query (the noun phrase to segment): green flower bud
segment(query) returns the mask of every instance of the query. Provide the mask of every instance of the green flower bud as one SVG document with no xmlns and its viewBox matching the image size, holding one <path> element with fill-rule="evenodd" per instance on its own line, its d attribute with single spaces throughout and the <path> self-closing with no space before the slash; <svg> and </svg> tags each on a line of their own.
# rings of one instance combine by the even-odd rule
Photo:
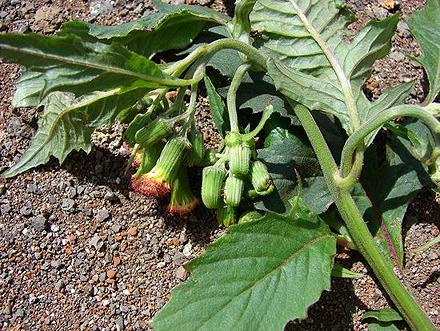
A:
<svg viewBox="0 0 440 331">
<path fill-rule="evenodd" d="M 168 194 L 171 190 L 171 186 L 177 175 L 180 166 L 184 160 L 186 154 L 190 147 L 189 141 L 183 137 L 178 137 L 170 140 L 164 147 L 156 164 L 151 171 L 137 178 L 136 177 L 132 178 L 132 186 L 136 192 L 137 191 L 147 196 L 151 196 L 162 197 Z"/>
<path fill-rule="evenodd" d="M 187 173 L 186 167 L 181 167 L 177 176 L 173 183 L 171 198 L 168 208 L 168 214 L 180 216 L 189 214 L 197 207 L 198 203 L 198 199 L 196 198 L 191 190 Z"/>
<path fill-rule="evenodd" d="M 128 145 L 133 147 L 136 143 L 135 138 L 136 133 L 142 128 L 146 126 L 152 119 L 150 114 L 146 113 L 144 114 L 137 114 L 132 122 L 130 123 L 128 127 L 125 131 L 123 135 L 124 140 Z"/>
<path fill-rule="evenodd" d="M 248 175 L 251 156 L 252 152 L 251 149 L 243 144 L 242 144 L 231 147 L 229 150 L 229 168 L 232 174 L 239 177 Z"/>
<path fill-rule="evenodd" d="M 129 107 L 122 111 L 117 115 L 117 119 L 122 123 L 127 123 L 127 124 L 133 121 L 133 120 L 137 114 L 145 112 L 147 107 L 151 105 L 153 101 L 153 99 L 149 97 L 145 97 L 140 100 L 133 106 Z"/>
<path fill-rule="evenodd" d="M 138 143 L 141 147 L 146 148 L 150 146 L 171 135 L 173 131 L 173 128 L 170 121 L 168 121 L 162 118 L 158 118 L 145 127 L 144 127 L 138 131 L 135 136 L 136 143 Z"/>
<path fill-rule="evenodd" d="M 267 190 L 271 184 L 271 179 L 268 170 L 266 166 L 263 162 L 259 161 L 256 161 L 251 164 L 250 173 L 251 181 L 253 186 L 257 193 L 259 192 L 263 192 Z"/>
<path fill-rule="evenodd" d="M 223 187 L 226 174 L 226 170 L 220 167 L 208 166 L 203 169 L 202 176 L 202 185 L 201 194 L 202 200 L 204 204 L 207 208 L 218 208 L 222 204 L 222 200 L 221 195 Z"/>
<path fill-rule="evenodd" d="M 227 227 L 231 226 L 237 222 L 236 216 L 236 212 L 235 208 L 225 205 L 223 205 L 217 209 L 217 219 L 219 223 Z"/>
<path fill-rule="evenodd" d="M 225 182 L 224 193 L 224 200 L 227 206 L 234 207 L 238 207 L 241 201 L 244 190 L 244 182 L 243 180 L 232 175 L 229 175 Z"/>
<path fill-rule="evenodd" d="M 213 165 L 218 159 L 216 151 L 210 148 L 208 149 L 206 149 L 204 154 L 204 158 L 202 162 L 201 166 Z"/>
</svg>

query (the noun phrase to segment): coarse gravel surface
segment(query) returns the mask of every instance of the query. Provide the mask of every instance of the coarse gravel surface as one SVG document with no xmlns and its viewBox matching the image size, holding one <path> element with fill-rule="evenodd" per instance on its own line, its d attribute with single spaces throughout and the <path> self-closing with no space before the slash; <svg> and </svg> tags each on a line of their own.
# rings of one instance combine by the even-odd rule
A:
<svg viewBox="0 0 440 331">
<path fill-rule="evenodd" d="M 129 189 L 129 176 L 125 172 L 128 153 L 121 141 L 122 126 L 98 129 L 92 138 L 95 146 L 90 154 L 73 153 L 61 167 L 56 161 L 6 181 L 0 179 L 0 300 L 0 330 L 148 330 L 153 315 L 169 300 L 171 289 L 189 276 L 182 265 L 201 253 L 210 242 L 225 232 L 219 229 L 210 212 L 200 207 L 191 217 L 183 219 L 170 218 L 165 213 L 166 202 L 140 196 Z M 80 19 L 107 24 L 116 24 L 145 15 L 153 10 L 148 1 L 117 1 L 100 0 L 86 1 L 36 0 L 30 1 L 0 0 L 0 30 L 52 34 L 67 20 Z M 365 277 L 355 280 L 333 279 L 331 291 L 324 293 L 321 300 L 310 308 L 308 321 L 289 323 L 287 330 L 367 330 L 361 320 L 362 312 L 387 307 L 390 302 L 357 253 L 340 250 L 336 260 L 353 271 L 367 273 Z M 404 224 L 406 263 L 402 273 L 404 280 L 433 321 L 440 327 L 440 253 L 437 245 L 421 254 L 412 250 L 439 235 L 440 209 L 431 192 L 426 190 L 410 207 Z M 14 163 L 26 149 L 36 128 L 40 109 L 12 109 L 13 83 L 21 74 L 17 65 L 0 63 L 0 172 Z M 406 23 L 401 22 L 393 42 L 391 55 L 375 64 L 375 69 L 365 88 L 375 99 L 386 87 L 416 79 L 416 86 L 409 102 L 421 101 L 425 92 L 423 70 L 404 55 L 418 56 L 420 51 L 409 33 Z M 404 17 L 423 5 L 422 1 L 376 1 L 349 0 L 349 5 L 360 19 L 350 27 L 355 32 L 371 18 L 382 18 L 400 9 Z M 197 117 L 207 143 L 213 146 L 219 142 L 213 130 L 205 100 L 200 99 Z M 215 1 L 191 1 L 231 13 L 231 1 Z"/>
</svg>

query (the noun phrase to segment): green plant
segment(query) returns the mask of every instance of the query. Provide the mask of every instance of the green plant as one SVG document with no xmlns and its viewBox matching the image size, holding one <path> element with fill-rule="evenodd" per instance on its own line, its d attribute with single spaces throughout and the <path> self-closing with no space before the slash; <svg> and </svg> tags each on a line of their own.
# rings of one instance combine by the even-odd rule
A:
<svg viewBox="0 0 440 331">
<path fill-rule="evenodd" d="M 180 214 L 190 212 L 198 202 L 188 186 L 186 167 L 203 166 L 202 200 L 217 211 L 219 222 L 227 226 L 238 223 L 187 267 L 192 277 L 174 290 L 172 299 L 155 318 L 156 330 L 281 329 L 289 319 L 305 318 L 307 309 L 330 284 L 337 241 L 357 250 L 364 256 L 401 315 L 413 330 L 435 330 L 434 326 L 393 272 L 403 264 L 401 225 L 408 203 L 425 184 L 440 182 L 439 105 L 434 101 L 440 90 L 440 1 L 429 0 L 426 7 L 409 17 L 410 30 L 420 43 L 423 55 L 418 61 L 423 65 L 429 80 L 429 94 L 421 105 L 403 105 L 414 84 L 408 83 L 388 89 L 377 101 L 368 100 L 362 89 L 374 62 L 388 53 L 399 16 L 393 15 L 381 21 L 372 21 L 348 43 L 343 29 L 353 17 L 340 1 L 242 0 L 237 2 L 233 19 L 203 7 L 167 5 L 155 0 L 158 12 L 130 23 L 109 27 L 75 21 L 67 23 L 53 36 L 30 34 L 0 34 L 0 56 L 6 61 L 18 63 L 26 68 L 17 84 L 14 107 L 45 106 L 38 130 L 29 148 L 15 165 L 2 174 L 8 178 L 47 162 L 53 155 L 62 163 L 72 150 L 91 151 L 90 136 L 94 129 L 118 120 L 128 125 L 123 138 L 133 149 L 131 160 L 139 167 L 132 180 L 134 189 L 146 195 L 164 196 L 171 194 L 170 211 Z M 194 118 L 199 87 L 203 80 L 214 122 L 225 140 L 216 152 L 204 148 Z M 159 52 L 180 49 L 171 62 L 159 64 L 152 61 Z M 228 82 L 226 87 L 216 88 L 207 73 L 224 76 Z M 237 113 L 245 109 L 248 116 L 239 119 Z M 175 99 L 170 100 L 168 92 L 176 90 Z M 187 88 L 190 92 L 189 102 L 184 102 Z M 395 123 L 393 119 L 405 117 L 405 121 Z M 381 144 L 373 139 L 381 135 Z"/>
</svg>

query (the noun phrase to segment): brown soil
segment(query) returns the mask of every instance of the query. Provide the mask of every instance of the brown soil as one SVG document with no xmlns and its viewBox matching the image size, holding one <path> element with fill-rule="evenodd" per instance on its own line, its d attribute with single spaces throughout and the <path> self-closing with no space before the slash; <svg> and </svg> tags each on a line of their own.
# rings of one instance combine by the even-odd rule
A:
<svg viewBox="0 0 440 331">
<path fill-rule="evenodd" d="M 222 234 L 209 212 L 201 208 L 189 219 L 170 219 L 164 212 L 161 201 L 140 197 L 129 190 L 128 179 L 124 172 L 127 156 L 120 139 L 121 127 L 100 130 L 95 136 L 96 145 L 91 154 L 75 153 L 61 166 L 54 162 L 7 181 L 0 182 L 0 308 L 0 329 L 51 330 L 123 330 L 149 330 L 149 321 L 170 297 L 170 290 L 188 276 L 181 265 L 197 256 L 214 238 Z M 310 308 L 308 320 L 289 324 L 288 330 L 366 330 L 360 319 L 363 311 L 387 307 L 390 303 L 359 255 L 353 252 L 341 251 L 337 258 L 340 263 L 354 271 L 368 273 L 366 277 L 356 280 L 335 279 L 330 292 L 324 293 L 321 300 Z M 0 0 L 0 31 L 52 33 L 67 19 L 91 19 L 90 5 L 103 11 L 94 20 L 104 24 L 116 24 L 146 14 L 152 10 L 147 1 L 88 1 L 34 0 L 30 1 Z M 425 191 L 410 207 L 404 224 L 406 259 L 404 279 L 433 321 L 440 327 L 440 282 L 438 278 L 440 257 L 438 246 L 418 255 L 411 251 L 439 234 L 440 210 L 431 192 Z M 20 76 L 20 70 L 16 65 L 0 64 L 0 172 L 15 162 L 27 147 L 35 130 L 39 112 L 33 109 L 12 110 L 13 82 Z M 377 63 L 367 88 L 375 98 L 387 87 L 413 79 L 418 81 L 410 102 L 420 101 L 424 94 L 422 69 L 406 58 L 402 54 L 418 55 L 419 51 L 405 23 L 401 23 L 394 39 L 391 55 Z M 356 32 L 369 19 L 387 16 L 396 9 L 385 8 L 384 1 L 362 1 L 351 0 L 348 5 L 361 19 L 350 28 Z M 404 17 L 423 5 L 423 1 L 401 1 L 400 8 Z M 215 9 L 226 10 L 223 2 L 215 1 L 212 5 Z M 199 118 L 206 118 L 206 108 L 199 111 Z"/>
</svg>

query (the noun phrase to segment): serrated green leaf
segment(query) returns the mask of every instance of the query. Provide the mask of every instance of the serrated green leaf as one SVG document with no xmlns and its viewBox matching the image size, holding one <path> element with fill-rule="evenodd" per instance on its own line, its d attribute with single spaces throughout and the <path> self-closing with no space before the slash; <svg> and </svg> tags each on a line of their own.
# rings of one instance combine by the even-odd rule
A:
<svg viewBox="0 0 440 331">
<path fill-rule="evenodd" d="M 312 1 L 280 0 L 275 1 L 259 0 L 251 17 L 254 26 L 263 36 L 257 41 L 261 48 L 273 56 L 268 62 L 268 73 L 273 79 L 278 90 L 291 99 L 311 109 L 330 113 L 338 117 L 346 131 L 350 134 L 353 128 L 350 122 L 353 113 L 358 113 L 362 123 L 368 116 L 370 106 L 365 108 L 365 103 L 357 104 L 362 92 L 361 88 L 371 71 L 374 61 L 386 55 L 391 47 L 391 42 L 398 20 L 398 15 L 391 16 L 381 21 L 372 21 L 349 43 L 344 40 L 344 28 L 348 21 L 346 12 L 338 7 L 333 0 Z"/>
<path fill-rule="evenodd" d="M 336 45 L 344 39 L 344 31 L 346 26 L 351 20 L 349 16 L 345 15 L 346 11 L 337 8 L 333 0 L 292 1 L 278 0 L 258 0 L 250 17 L 252 28 L 260 33 L 261 37 L 256 40 L 257 46 L 281 61 L 285 66 L 309 73 L 317 76 L 326 71 L 331 70 L 328 60 L 295 9 L 291 4 L 299 6 L 300 13 L 307 13 L 306 18 L 311 26 L 321 33 L 326 43 Z"/>
<path fill-rule="evenodd" d="M 210 245 L 205 253 L 187 266 L 192 273 L 190 279 L 173 290 L 171 299 L 154 319 L 153 326 L 157 331 L 188 330 L 281 330 L 287 321 L 298 318 L 306 318 L 307 308 L 318 299 L 322 291 L 330 288 L 330 278 L 332 263 L 332 258 L 335 253 L 335 239 L 318 216 L 307 212 L 300 212 L 299 215 L 308 215 L 308 218 L 291 218 L 277 214 L 269 213 L 262 218 L 253 222 L 241 224 L 231 227 L 226 235 Z"/>
<path fill-rule="evenodd" d="M 423 167 L 409 152 L 400 141 L 393 139 L 386 146 L 385 155 L 381 155 L 373 145 L 366 151 L 364 168 L 361 178 L 361 184 L 356 186 L 352 194 L 355 201 L 368 224 L 370 230 L 375 238 L 379 248 L 391 266 L 395 265 L 402 266 L 403 260 L 402 221 L 409 203 L 423 186 L 430 181 Z"/>
<path fill-rule="evenodd" d="M 422 9 L 417 11 L 410 16 L 408 20 L 408 24 L 410 31 L 414 36 L 420 45 L 423 55 L 417 59 L 423 66 L 429 81 L 429 93 L 424 102 L 424 103 L 428 104 L 434 101 L 440 91 L 440 0 L 428 0 L 426 6 Z"/>
<path fill-rule="evenodd" d="M 333 266 L 332 273 L 332 277 L 341 278 L 345 278 L 356 279 L 361 278 L 365 276 L 365 274 L 361 273 L 354 272 L 341 266 L 340 264 L 336 264 Z"/>
<path fill-rule="evenodd" d="M 319 163 L 313 150 L 303 132 L 298 128 L 295 129 L 283 127 L 281 123 L 277 122 L 276 127 L 272 129 L 266 138 L 264 148 L 257 151 L 258 158 L 262 160 L 267 166 L 275 186 L 275 191 L 256 204 L 257 209 L 274 211 L 279 212 L 285 212 L 289 210 L 291 206 L 289 201 L 294 195 L 298 194 L 298 180 L 295 170 L 297 171 L 301 179 L 302 188 L 301 197 L 312 210 L 317 213 L 321 213 L 325 211 L 333 201 L 329 192 L 320 168 Z"/>
<path fill-rule="evenodd" d="M 216 127 L 219 131 L 222 136 L 224 136 L 226 132 L 229 128 L 229 123 L 226 108 L 222 98 L 218 93 L 216 89 L 208 76 L 205 76 L 204 79 L 205 86 L 207 91 L 207 95 L 211 110 L 213 120 Z"/>
<path fill-rule="evenodd" d="M 185 47 L 190 44 L 197 35 L 205 28 L 207 24 L 216 24 L 225 25 L 230 19 L 228 16 L 206 7 L 183 5 L 185 4 L 173 5 L 156 2 L 159 12 L 151 13 L 144 17 L 123 24 L 112 26 L 107 26 L 79 21 L 68 22 L 64 24 L 59 34 L 68 34 L 72 33 L 87 38 L 93 37 L 108 43 L 116 42 L 127 47 L 133 51 L 148 57 L 156 53 L 171 49 L 180 49 Z"/>
<path fill-rule="evenodd" d="M 117 44 L 90 43 L 82 41 L 79 37 L 72 35 L 60 37 L 56 36 L 46 36 L 34 34 L 19 34 L 9 33 L 0 35 L 0 57 L 6 61 L 21 64 L 29 70 L 19 81 L 17 85 L 17 96 L 15 100 L 15 106 L 35 106 L 52 91 L 64 91 L 82 95 L 96 91 L 113 89 L 122 86 L 129 86 L 136 83 L 139 87 L 157 88 L 164 86 L 173 86 L 184 85 L 180 79 L 174 78 L 161 71 L 158 65 L 142 56 L 136 54 Z"/>
<path fill-rule="evenodd" d="M 7 178 L 11 177 L 37 166 L 48 162 L 51 156 L 57 157 L 61 164 L 72 150 L 83 150 L 88 153 L 91 149 L 90 137 L 94 129 L 100 126 L 112 124 L 119 111 L 131 106 L 142 96 L 146 93 L 146 89 L 134 89 L 130 90 L 117 89 L 109 91 L 95 93 L 74 101 L 73 96 L 60 92 L 51 93 L 44 102 L 45 110 L 40 120 L 38 129 L 29 147 L 16 164 L 1 175 Z"/>
</svg>

